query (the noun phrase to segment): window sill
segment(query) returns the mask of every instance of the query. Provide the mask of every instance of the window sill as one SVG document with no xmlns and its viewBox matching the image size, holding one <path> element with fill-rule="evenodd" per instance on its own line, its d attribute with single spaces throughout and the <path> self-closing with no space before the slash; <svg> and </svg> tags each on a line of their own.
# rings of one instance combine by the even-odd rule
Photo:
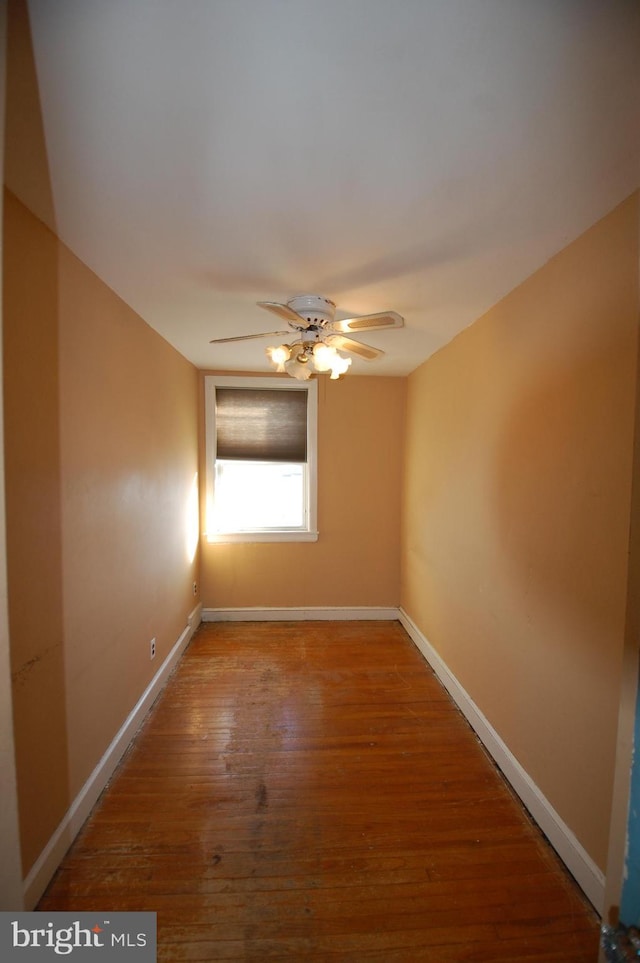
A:
<svg viewBox="0 0 640 963">
<path fill-rule="evenodd" d="M 207 543 L 234 543 L 239 542 L 246 543 L 269 542 L 316 542 L 320 534 L 316 531 L 293 531 L 283 530 L 281 531 L 256 532 L 218 533 L 205 533 Z"/>
</svg>

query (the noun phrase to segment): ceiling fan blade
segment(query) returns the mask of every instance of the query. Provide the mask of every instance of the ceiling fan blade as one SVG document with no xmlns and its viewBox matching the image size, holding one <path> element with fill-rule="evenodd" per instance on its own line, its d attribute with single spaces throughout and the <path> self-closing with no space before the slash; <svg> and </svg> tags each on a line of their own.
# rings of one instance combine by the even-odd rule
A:
<svg viewBox="0 0 640 963">
<path fill-rule="evenodd" d="M 305 329 L 309 326 L 309 322 L 301 315 L 285 304 L 265 301 L 256 302 L 261 307 L 274 313 L 280 317 L 292 323 L 301 328 Z"/>
<path fill-rule="evenodd" d="M 293 333 L 290 331 L 278 331 L 276 332 L 265 332 L 263 333 L 214 339 L 209 342 L 211 344 L 220 344 L 255 339 L 264 337 L 289 336 Z"/>
<path fill-rule="evenodd" d="M 395 312 L 389 311 L 331 322 L 328 327 L 331 331 L 342 332 L 348 332 L 362 330 L 368 330 L 386 328 L 398 328 L 404 326 L 404 318 Z"/>
<path fill-rule="evenodd" d="M 374 360 L 384 355 L 384 351 L 351 339 L 338 334 L 332 334 L 324 338 L 326 342 L 337 349 L 349 352 L 359 356 L 368 361 Z"/>
</svg>

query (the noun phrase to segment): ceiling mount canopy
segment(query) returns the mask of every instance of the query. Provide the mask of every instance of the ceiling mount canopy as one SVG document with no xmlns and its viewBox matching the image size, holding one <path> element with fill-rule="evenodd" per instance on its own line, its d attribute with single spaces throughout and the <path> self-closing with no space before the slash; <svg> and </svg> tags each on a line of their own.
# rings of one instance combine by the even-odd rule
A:
<svg viewBox="0 0 640 963">
<path fill-rule="evenodd" d="M 356 355 L 368 361 L 374 360 L 385 354 L 382 350 L 347 337 L 344 334 L 353 331 L 403 327 L 405 321 L 398 313 L 390 311 L 339 320 L 335 320 L 336 306 L 330 299 L 317 295 L 301 295 L 293 298 L 285 303 L 261 301 L 258 305 L 287 321 L 289 328 L 298 335 L 294 341 L 266 348 L 266 355 L 278 372 L 285 373 L 300 380 L 306 380 L 316 373 L 330 373 L 330 378 L 334 380 L 345 374 L 352 363 L 352 358 L 343 356 L 340 351 Z M 252 334 L 211 340 L 211 344 L 231 342 L 263 337 L 289 336 L 289 330 L 260 334 Z"/>
</svg>

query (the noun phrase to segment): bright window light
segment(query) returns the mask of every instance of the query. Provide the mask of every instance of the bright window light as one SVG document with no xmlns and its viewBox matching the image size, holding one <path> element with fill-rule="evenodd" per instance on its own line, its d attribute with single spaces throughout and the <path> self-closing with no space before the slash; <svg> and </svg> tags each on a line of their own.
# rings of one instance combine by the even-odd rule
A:
<svg viewBox="0 0 640 963">
<path fill-rule="evenodd" d="M 217 533 L 275 530 L 297 530 L 306 528 L 306 500 L 305 465 L 301 464 L 226 460 L 218 459 L 215 464 L 213 528 Z"/>
</svg>

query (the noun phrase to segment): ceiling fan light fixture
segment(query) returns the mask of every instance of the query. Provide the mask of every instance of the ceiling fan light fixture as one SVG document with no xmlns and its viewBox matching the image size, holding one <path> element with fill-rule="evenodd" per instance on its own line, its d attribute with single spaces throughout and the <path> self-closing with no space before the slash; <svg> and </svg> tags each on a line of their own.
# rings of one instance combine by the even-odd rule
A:
<svg viewBox="0 0 640 963">
<path fill-rule="evenodd" d="M 318 295 L 301 295 L 291 299 L 285 304 L 279 302 L 261 301 L 257 305 L 284 319 L 295 334 L 296 341 L 266 348 L 266 355 L 277 372 L 284 373 L 299 380 L 306 380 L 316 373 L 330 373 L 330 380 L 336 380 L 347 372 L 352 363 L 352 358 L 341 355 L 340 351 L 355 355 L 367 361 L 374 361 L 384 355 L 383 350 L 345 336 L 345 332 L 382 328 L 396 328 L 405 326 L 401 315 L 391 311 L 335 320 L 336 305 L 333 301 Z M 270 332 L 231 336 L 210 340 L 211 345 L 245 341 L 263 337 L 289 337 L 290 331 L 283 330 Z"/>
<path fill-rule="evenodd" d="M 266 352 L 267 356 L 278 372 L 285 372 L 285 365 L 291 358 L 291 350 L 289 346 L 285 344 L 281 344 L 283 345 L 267 347 Z"/>
<path fill-rule="evenodd" d="M 352 363 L 352 358 L 346 358 L 341 356 L 336 352 L 335 360 L 332 362 L 330 380 L 337 380 L 341 375 L 345 374 Z"/>
<path fill-rule="evenodd" d="M 285 368 L 286 373 L 297 380 L 308 380 L 312 375 L 312 370 L 307 364 L 296 360 L 297 361 L 291 361 L 286 363 Z"/>
<path fill-rule="evenodd" d="M 290 358 L 284 364 L 284 369 L 288 375 L 299 380 L 308 380 L 312 375 L 311 367 L 308 363 L 308 356 L 306 346 L 300 343 L 296 345 L 292 345 L 290 351 Z"/>
<path fill-rule="evenodd" d="M 330 371 L 338 356 L 335 348 L 319 340 L 313 347 L 313 363 L 316 371 L 322 373 Z"/>
<path fill-rule="evenodd" d="M 266 348 L 266 355 L 275 368 L 277 372 L 286 374 L 298 380 L 308 380 L 314 372 L 321 373 L 330 372 L 330 380 L 336 380 L 347 371 L 353 359 L 343 357 L 333 346 L 322 341 L 317 341 L 312 344 L 308 341 L 301 341 L 291 345 L 283 344 Z"/>
</svg>

